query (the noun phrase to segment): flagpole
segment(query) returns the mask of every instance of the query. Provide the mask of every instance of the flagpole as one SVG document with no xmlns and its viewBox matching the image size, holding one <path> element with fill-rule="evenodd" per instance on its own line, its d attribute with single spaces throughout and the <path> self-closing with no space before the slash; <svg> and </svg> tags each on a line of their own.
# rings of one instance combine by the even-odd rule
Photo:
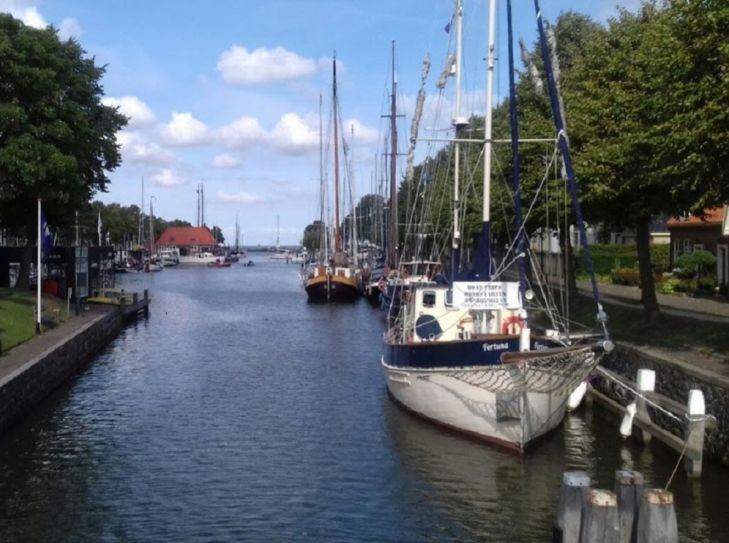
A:
<svg viewBox="0 0 729 543">
<path fill-rule="evenodd" d="M 42 276 L 41 269 L 42 247 L 41 201 L 40 197 L 37 201 L 38 215 L 38 228 L 37 251 L 37 265 L 36 269 L 37 289 L 37 300 L 36 323 L 36 333 L 41 334 L 41 286 Z"/>
</svg>

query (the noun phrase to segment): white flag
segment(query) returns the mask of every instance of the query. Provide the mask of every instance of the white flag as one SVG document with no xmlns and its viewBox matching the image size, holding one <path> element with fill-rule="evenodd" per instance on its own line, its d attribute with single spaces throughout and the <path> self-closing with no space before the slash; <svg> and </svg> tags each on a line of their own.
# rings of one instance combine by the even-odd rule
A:
<svg viewBox="0 0 729 543">
<path fill-rule="evenodd" d="M 100 210 L 99 210 L 98 214 L 97 231 L 99 241 L 97 245 L 101 246 L 102 240 L 102 223 L 100 214 Z"/>
</svg>

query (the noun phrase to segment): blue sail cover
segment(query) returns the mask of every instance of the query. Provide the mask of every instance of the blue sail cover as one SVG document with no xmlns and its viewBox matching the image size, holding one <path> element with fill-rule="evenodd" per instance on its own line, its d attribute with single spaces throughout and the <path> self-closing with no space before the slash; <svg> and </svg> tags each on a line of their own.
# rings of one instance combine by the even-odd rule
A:
<svg viewBox="0 0 729 543">
<path fill-rule="evenodd" d="M 490 223 L 484 220 L 473 260 L 473 266 L 468 275 L 468 279 L 472 281 L 489 281 L 491 278 L 491 254 L 490 231 Z"/>
</svg>

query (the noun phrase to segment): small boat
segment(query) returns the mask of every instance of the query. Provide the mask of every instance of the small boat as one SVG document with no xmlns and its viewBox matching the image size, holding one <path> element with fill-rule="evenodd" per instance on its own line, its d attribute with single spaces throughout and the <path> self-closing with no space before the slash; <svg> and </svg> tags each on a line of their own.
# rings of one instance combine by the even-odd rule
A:
<svg viewBox="0 0 729 543">
<path fill-rule="evenodd" d="M 255 265 L 253 261 L 251 260 L 248 261 L 242 265 L 246 267 L 251 267 Z"/>
<path fill-rule="evenodd" d="M 133 294 L 125 293 L 124 289 L 116 288 L 105 288 L 103 289 L 94 289 L 91 296 L 87 297 L 86 302 L 91 303 L 109 305 L 114 305 L 131 304 L 134 302 L 134 298 Z"/>
<path fill-rule="evenodd" d="M 215 268 L 226 268 L 231 267 L 232 262 L 227 262 L 223 260 L 217 259 L 213 262 L 209 262 L 206 267 Z"/>
</svg>

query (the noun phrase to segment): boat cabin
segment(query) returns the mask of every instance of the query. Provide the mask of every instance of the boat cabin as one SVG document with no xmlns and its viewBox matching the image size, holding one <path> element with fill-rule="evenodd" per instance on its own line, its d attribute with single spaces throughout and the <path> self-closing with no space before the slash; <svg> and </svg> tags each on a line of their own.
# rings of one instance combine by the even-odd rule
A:
<svg viewBox="0 0 729 543">
<path fill-rule="evenodd" d="M 515 282 L 455 282 L 453 287 L 431 284 L 404 293 L 407 303 L 403 320 L 406 328 L 402 331 L 410 341 L 415 342 L 464 340 L 481 334 L 498 335 L 519 335 L 523 326 L 521 298 L 519 292 L 519 285 Z"/>
</svg>

